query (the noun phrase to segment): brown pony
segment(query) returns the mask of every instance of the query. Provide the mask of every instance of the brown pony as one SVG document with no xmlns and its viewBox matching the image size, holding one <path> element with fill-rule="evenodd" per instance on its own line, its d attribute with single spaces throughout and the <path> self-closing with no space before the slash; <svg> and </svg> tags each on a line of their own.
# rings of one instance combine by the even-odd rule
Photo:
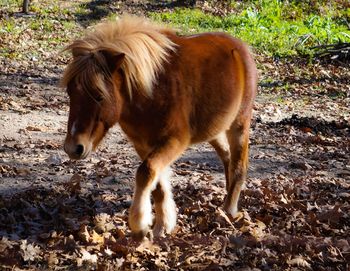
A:
<svg viewBox="0 0 350 271">
<path fill-rule="evenodd" d="M 210 33 L 187 36 L 176 35 L 174 31 L 154 24 L 145 19 L 133 17 L 123 17 L 115 22 L 104 23 L 96 27 L 95 31 L 69 45 L 73 58 L 65 71 L 62 82 L 66 86 L 70 101 L 70 108 L 67 134 L 64 146 L 66 153 L 73 159 L 84 159 L 98 145 L 110 127 L 118 122 L 125 133 L 132 143 L 143 162 L 137 170 L 135 190 L 129 216 L 129 224 L 133 233 L 143 236 L 152 224 L 151 193 L 154 199 L 156 217 L 153 231 L 156 236 L 171 232 L 176 223 L 176 208 L 172 195 L 169 179 L 170 172 L 169 167 L 186 149 L 191 144 L 207 141 L 212 145 L 223 162 L 225 170 L 227 195 L 224 204 L 225 211 L 232 216 L 236 215 L 239 195 L 247 174 L 249 130 L 257 83 L 257 74 L 256 67 L 248 48 L 243 42 L 223 33 Z"/>
</svg>

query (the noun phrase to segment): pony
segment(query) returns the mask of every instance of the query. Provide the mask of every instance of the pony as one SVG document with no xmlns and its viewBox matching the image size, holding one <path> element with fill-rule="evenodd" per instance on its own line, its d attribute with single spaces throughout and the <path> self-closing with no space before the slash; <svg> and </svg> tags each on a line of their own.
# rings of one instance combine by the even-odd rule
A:
<svg viewBox="0 0 350 271">
<path fill-rule="evenodd" d="M 153 232 L 154 236 L 163 236 L 170 233 L 176 225 L 177 212 L 169 181 L 171 164 L 192 144 L 208 141 L 213 147 L 224 164 L 227 192 L 223 208 L 229 216 L 234 217 L 238 210 L 238 202 L 242 186 L 247 176 L 249 131 L 257 85 L 257 72 L 255 63 L 247 45 L 240 40 L 223 33 L 207 33 L 192 35 L 180 35 L 168 27 L 159 25 L 145 18 L 124 16 L 115 21 L 100 24 L 82 38 L 74 41 L 65 48 L 72 53 L 72 59 L 65 70 L 61 82 L 68 92 L 70 106 L 67 133 L 64 144 L 64 149 L 71 159 L 84 159 L 97 147 L 110 128 L 117 123 L 132 143 L 142 162 L 136 173 L 136 183 L 128 218 L 129 226 L 133 235 L 143 237 L 149 232 L 153 223 Z M 151 196 L 154 203 L 155 221 L 153 222 Z"/>
</svg>

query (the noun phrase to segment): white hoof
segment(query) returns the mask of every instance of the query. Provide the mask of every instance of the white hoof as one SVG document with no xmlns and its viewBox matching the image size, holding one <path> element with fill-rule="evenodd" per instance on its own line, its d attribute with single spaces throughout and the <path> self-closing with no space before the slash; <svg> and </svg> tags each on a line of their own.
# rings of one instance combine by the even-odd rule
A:
<svg viewBox="0 0 350 271">
<path fill-rule="evenodd" d="M 165 236 L 163 235 L 165 234 L 169 234 L 172 232 L 176 225 L 176 215 L 177 217 L 176 206 L 174 201 L 171 196 L 161 205 L 161 210 L 157 210 L 157 207 L 156 210 L 156 221 L 154 226 L 153 231 L 154 236 L 159 237 Z"/>
<path fill-rule="evenodd" d="M 129 220 L 129 225 L 132 232 L 137 234 L 140 232 L 147 232 L 149 228 L 152 224 L 153 219 L 152 214 L 151 202 L 147 201 L 149 202 L 144 202 L 141 206 L 138 204 L 133 204 L 130 209 Z"/>
<path fill-rule="evenodd" d="M 232 204 L 230 205 L 226 203 L 228 202 L 225 202 L 223 208 L 226 213 L 234 218 L 237 214 L 238 213 L 238 209 L 237 204 Z"/>
</svg>

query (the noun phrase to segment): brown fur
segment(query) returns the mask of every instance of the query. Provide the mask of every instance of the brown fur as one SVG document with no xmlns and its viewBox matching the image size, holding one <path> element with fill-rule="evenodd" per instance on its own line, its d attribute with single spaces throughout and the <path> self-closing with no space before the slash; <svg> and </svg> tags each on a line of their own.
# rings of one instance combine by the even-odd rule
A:
<svg viewBox="0 0 350 271">
<path fill-rule="evenodd" d="M 96 147 L 109 128 L 118 122 L 132 143 L 143 161 L 136 174 L 136 185 L 133 204 L 130 210 L 129 224 L 133 232 L 144 234 L 151 222 L 149 200 L 152 190 L 156 206 L 156 221 L 157 235 L 163 230 L 169 232 L 173 226 L 171 210 L 167 211 L 167 206 L 173 206 L 170 188 L 166 186 L 167 178 L 163 173 L 170 164 L 191 144 L 207 141 L 213 145 L 225 167 L 227 193 L 224 208 L 232 217 L 237 211 L 237 204 L 242 185 L 247 177 L 249 129 L 257 82 L 256 68 L 247 46 L 242 42 L 223 33 L 212 33 L 190 36 L 178 36 L 174 33 L 137 18 L 125 18 L 114 25 L 108 24 L 81 40 L 68 47 L 73 53 L 74 57 L 63 78 L 70 96 L 70 112 L 65 150 L 73 158 L 78 159 L 86 157 L 90 152 L 92 147 Z M 155 62 L 144 76 L 134 72 L 135 78 L 131 79 L 129 65 L 138 66 L 137 61 L 147 61 Z M 131 41 L 131 46 L 136 51 L 145 53 L 143 59 L 132 57 L 132 50 L 127 52 L 119 45 Z M 129 25 L 129 30 L 122 33 L 117 31 L 118 25 Z M 96 44 L 90 41 L 94 39 L 98 37 L 106 37 L 108 46 L 104 46 L 103 38 Z M 100 84 L 102 86 L 105 99 L 98 103 L 95 101 L 101 93 Z M 139 39 L 154 40 L 150 43 L 133 43 Z M 137 38 L 129 39 L 131 34 L 143 33 Z M 88 76 L 82 76 L 85 72 L 92 73 Z M 89 58 L 102 59 L 94 62 Z M 146 85 L 141 81 L 148 79 Z M 152 59 L 159 53 L 157 60 Z M 83 80 L 89 81 L 88 86 Z M 147 31 L 142 27 L 147 25 Z M 101 83 L 99 78 L 104 78 Z M 100 32 L 106 31 L 106 35 Z"/>
<path fill-rule="evenodd" d="M 114 56 L 122 53 L 126 56 L 120 66 L 124 73 L 126 86 L 130 96 L 132 96 L 132 91 L 138 91 L 145 95 L 150 96 L 152 93 L 153 85 L 156 80 L 157 73 L 162 70 L 162 64 L 167 59 L 169 52 L 175 50 L 175 45 L 164 33 L 168 32 L 172 34 L 172 30 L 152 24 L 144 19 L 136 17 L 125 16 L 116 22 L 103 23 L 97 26 L 93 33 L 88 33 L 84 39 L 77 40 L 67 47 L 66 50 L 71 50 L 74 58 L 67 68 L 61 81 L 62 86 L 66 86 L 73 78 L 83 84 L 89 89 L 87 84 L 90 83 L 90 87 L 99 88 L 103 95 L 108 96 L 108 89 L 103 86 L 99 81 L 94 78 L 99 73 L 110 79 L 108 64 L 105 59 L 105 55 Z"/>
</svg>

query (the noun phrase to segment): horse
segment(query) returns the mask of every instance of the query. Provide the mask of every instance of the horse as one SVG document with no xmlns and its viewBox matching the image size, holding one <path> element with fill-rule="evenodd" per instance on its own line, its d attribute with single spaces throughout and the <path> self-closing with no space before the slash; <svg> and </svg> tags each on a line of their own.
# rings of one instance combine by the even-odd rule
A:
<svg viewBox="0 0 350 271">
<path fill-rule="evenodd" d="M 177 212 L 169 180 L 171 172 L 170 166 L 190 145 L 202 142 L 209 142 L 222 160 L 225 172 L 227 194 L 225 198 L 223 208 L 231 218 L 238 212 L 238 202 L 242 186 L 247 176 L 249 131 L 251 122 L 253 105 L 257 89 L 257 73 L 256 66 L 248 46 L 240 40 L 224 33 L 206 33 L 191 35 L 181 35 L 169 27 L 160 25 L 145 18 L 134 17 L 129 15 L 116 20 L 99 24 L 82 38 L 74 41 L 65 48 L 73 54 L 60 82 L 66 89 L 69 99 L 69 112 L 67 132 L 64 144 L 64 150 L 71 159 L 84 159 L 97 147 L 110 128 L 117 123 L 131 142 L 142 161 L 136 172 L 136 182 L 131 206 L 129 210 L 128 223 L 133 235 L 143 237 L 150 231 L 153 224 L 153 236 L 163 236 L 171 233 L 176 225 Z M 155 219 L 153 223 L 151 195 L 154 203 Z"/>
</svg>

